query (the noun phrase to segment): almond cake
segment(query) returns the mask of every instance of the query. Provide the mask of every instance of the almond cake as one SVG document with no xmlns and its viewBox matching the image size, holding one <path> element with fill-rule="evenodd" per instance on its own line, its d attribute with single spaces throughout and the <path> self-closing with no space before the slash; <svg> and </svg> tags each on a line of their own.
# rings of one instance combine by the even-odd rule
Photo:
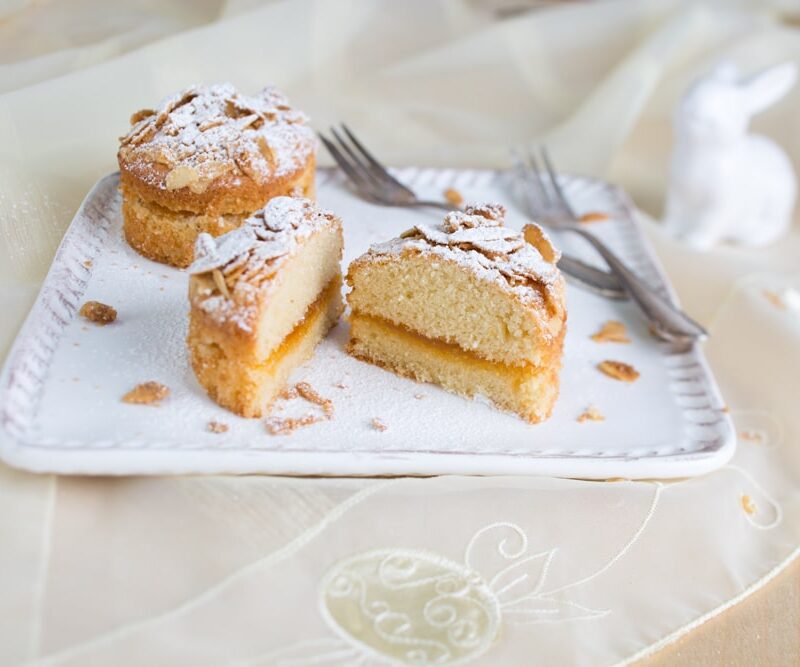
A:
<svg viewBox="0 0 800 667">
<path fill-rule="evenodd" d="M 308 199 L 277 197 L 246 220 L 242 226 L 217 238 L 202 232 L 197 240 L 189 284 L 190 314 L 188 344 L 192 368 L 201 385 L 217 403 L 244 417 L 261 417 L 283 389 L 292 370 L 311 356 L 316 346 L 338 319 L 342 311 L 340 262 L 343 248 L 342 225 L 339 218 L 318 208 Z"/>
<path fill-rule="evenodd" d="M 436 383 L 455 393 L 470 397 L 481 394 L 500 408 L 516 413 L 531 423 L 549 418 L 557 397 L 566 321 L 563 279 L 556 265 L 560 256 L 540 227 L 527 224 L 523 234 L 504 226 L 505 208 L 496 204 L 486 204 L 447 214 L 442 225 L 417 225 L 399 237 L 373 247 L 349 266 L 348 275 L 351 332 L 347 350 L 355 357 L 420 381 Z"/>
<path fill-rule="evenodd" d="M 273 197 L 284 195 L 314 197 L 314 181 L 316 140 L 304 114 L 291 108 L 283 94 L 273 87 L 267 87 L 254 96 L 240 95 L 230 83 L 206 86 L 192 86 L 166 99 L 158 108 L 141 110 L 131 117 L 132 128 L 121 140 L 118 156 L 125 238 L 135 250 L 149 259 L 179 267 L 186 267 L 192 262 L 194 242 L 200 233 L 218 236 L 240 226 L 246 218 Z"/>
</svg>

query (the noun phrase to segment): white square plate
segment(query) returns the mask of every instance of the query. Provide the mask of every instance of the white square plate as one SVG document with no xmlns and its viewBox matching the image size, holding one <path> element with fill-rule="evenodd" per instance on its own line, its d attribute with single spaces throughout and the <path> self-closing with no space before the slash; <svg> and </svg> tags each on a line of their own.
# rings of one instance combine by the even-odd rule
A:
<svg viewBox="0 0 800 667">
<path fill-rule="evenodd" d="M 40 294 L 17 339 L 0 378 L 0 456 L 11 465 L 35 471 L 82 474 L 263 473 L 310 475 L 538 474 L 590 478 L 662 478 L 697 475 L 723 465 L 734 454 L 734 430 L 700 349 L 680 350 L 652 338 L 632 304 L 607 301 L 570 284 L 567 292 L 569 317 L 560 399 L 549 422 L 531 426 L 480 401 L 470 401 L 400 377 L 345 355 L 347 324 L 342 321 L 319 347 L 313 360 L 295 371 L 293 381 L 305 380 L 335 405 L 335 417 L 283 436 L 269 435 L 262 420 L 241 419 L 214 404 L 197 383 L 188 364 L 185 343 L 188 310 L 187 273 L 145 260 L 130 249 L 122 238 L 118 175 L 109 175 L 92 189 L 66 233 Z M 669 288 L 637 225 L 634 209 L 623 192 L 604 183 L 582 178 L 563 179 L 575 210 L 607 212 L 611 219 L 591 226 L 639 273 L 668 294 Z M 372 244 L 397 234 L 419 220 L 435 221 L 442 213 L 376 207 L 358 200 L 344 187 L 337 173 L 322 170 L 318 182 L 318 201 L 341 216 L 345 225 L 346 263 Z M 509 175 L 503 172 L 405 169 L 397 173 L 422 195 L 440 196 L 447 187 L 458 189 L 468 201 L 501 201 L 509 206 L 508 224 L 520 228 L 526 217 L 512 202 Z M 153 379 L 169 386 L 172 394 L 158 407 L 125 404 L 119 398 L 135 385 Z M 99 328 L 76 315 L 81 304 L 89 298 L 113 305 L 119 313 L 116 323 Z M 626 322 L 631 344 L 597 343 L 588 338 L 609 318 Z M 632 384 L 612 380 L 595 368 L 605 358 L 631 363 L 642 375 Z M 559 239 L 572 253 L 596 261 L 581 240 Z M 590 404 L 598 407 L 605 421 L 579 423 L 576 419 Z M 227 433 L 210 433 L 206 427 L 212 419 L 229 425 Z M 386 424 L 385 432 L 373 428 L 373 418 Z"/>
</svg>

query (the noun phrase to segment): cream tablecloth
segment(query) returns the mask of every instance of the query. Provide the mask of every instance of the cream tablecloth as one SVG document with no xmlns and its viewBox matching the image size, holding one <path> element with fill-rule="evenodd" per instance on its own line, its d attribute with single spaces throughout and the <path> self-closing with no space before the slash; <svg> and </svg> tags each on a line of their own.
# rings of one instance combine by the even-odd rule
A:
<svg viewBox="0 0 800 667">
<path fill-rule="evenodd" d="M 764 250 L 723 248 L 702 256 L 674 245 L 647 219 L 648 230 L 686 307 L 712 330 L 707 350 L 742 438 L 733 463 L 707 477 L 672 483 L 597 483 L 542 478 L 453 478 L 384 480 L 239 478 L 89 479 L 34 476 L 0 466 L 0 664 L 157 664 L 383 664 L 388 657 L 416 664 L 614 664 L 648 656 L 763 587 L 797 558 L 800 541 L 800 313 L 777 307 L 763 293 L 799 285 L 800 232 Z M 800 56 L 796 2 L 574 2 L 498 19 L 498 2 L 232 2 L 17 2 L 0 6 L 0 350 L 5 353 L 31 304 L 61 235 L 90 184 L 115 167 L 116 137 L 126 129 L 128 114 L 191 82 L 229 80 L 247 91 L 274 81 L 320 126 L 345 118 L 367 136 L 379 154 L 395 164 L 504 167 L 509 144 L 545 138 L 565 168 L 606 177 L 625 186 L 644 210 L 659 215 L 669 155 L 671 109 L 687 81 L 725 55 L 747 70 Z M 729 654 L 679 643 L 667 661 L 795 662 L 799 645 L 797 586 L 789 583 L 770 600 L 761 593 L 756 632 L 729 633 L 725 640 L 745 647 Z M 393 586 L 413 566 L 430 575 L 463 573 L 465 563 L 476 573 L 465 599 L 476 614 L 454 621 L 429 586 L 400 597 Z M 388 579 L 368 582 L 370 597 L 404 608 L 407 624 L 372 607 L 346 611 L 336 602 L 378 556 L 390 556 Z M 800 159 L 800 88 L 754 123 Z"/>
</svg>

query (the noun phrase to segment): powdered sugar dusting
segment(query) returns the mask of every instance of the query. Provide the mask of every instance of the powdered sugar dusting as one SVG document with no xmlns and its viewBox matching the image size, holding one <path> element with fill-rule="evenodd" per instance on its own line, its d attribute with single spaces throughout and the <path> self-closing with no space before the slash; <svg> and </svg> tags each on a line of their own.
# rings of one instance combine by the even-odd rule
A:
<svg viewBox="0 0 800 667">
<path fill-rule="evenodd" d="M 140 175 L 152 184 L 165 189 L 186 187 L 200 192 L 212 179 L 230 172 L 251 178 L 259 184 L 296 172 L 306 165 L 316 146 L 316 141 L 305 114 L 290 107 L 286 97 L 274 87 L 267 87 L 254 96 L 241 95 L 230 83 L 206 86 L 192 86 L 164 100 L 156 110 L 144 110 L 134 114 L 130 131 L 121 141 L 120 157 L 129 163 L 145 165 L 162 165 L 167 168 L 140 170 Z"/>
<path fill-rule="evenodd" d="M 373 256 L 395 255 L 411 250 L 454 261 L 468 269 L 481 279 L 499 284 L 526 301 L 540 302 L 541 296 L 538 287 L 550 288 L 561 281 L 561 276 L 556 264 L 547 261 L 535 247 L 526 242 L 522 233 L 504 226 L 505 209 L 500 204 L 483 204 L 447 214 L 442 224 L 432 226 L 420 223 L 399 237 L 386 242 L 371 246 L 369 254 Z"/>
<path fill-rule="evenodd" d="M 261 292 L 268 287 L 270 278 L 279 270 L 284 260 L 293 255 L 299 245 L 313 233 L 338 219 L 332 214 L 317 207 L 311 200 L 287 197 L 275 197 L 266 206 L 249 217 L 242 226 L 216 238 L 203 232 L 195 243 L 195 260 L 188 270 L 190 274 L 199 275 L 220 271 L 229 295 L 223 294 L 211 285 L 197 292 L 193 303 L 217 321 L 232 321 L 241 329 L 248 332 Z"/>
</svg>

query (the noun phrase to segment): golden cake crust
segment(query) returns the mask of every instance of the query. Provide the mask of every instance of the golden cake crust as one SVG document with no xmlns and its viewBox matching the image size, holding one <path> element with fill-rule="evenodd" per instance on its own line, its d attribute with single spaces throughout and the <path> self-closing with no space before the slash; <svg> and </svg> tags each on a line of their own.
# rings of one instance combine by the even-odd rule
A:
<svg viewBox="0 0 800 667">
<path fill-rule="evenodd" d="M 304 114 L 291 108 L 287 99 L 275 88 L 267 87 L 255 96 L 242 96 L 229 84 L 207 86 L 192 86 L 164 100 L 156 110 L 142 110 L 132 116 L 132 129 L 121 140 L 118 156 L 123 190 L 172 210 L 202 213 L 249 213 L 263 205 L 270 197 L 283 194 L 314 162 L 316 140 Z"/>
</svg>

